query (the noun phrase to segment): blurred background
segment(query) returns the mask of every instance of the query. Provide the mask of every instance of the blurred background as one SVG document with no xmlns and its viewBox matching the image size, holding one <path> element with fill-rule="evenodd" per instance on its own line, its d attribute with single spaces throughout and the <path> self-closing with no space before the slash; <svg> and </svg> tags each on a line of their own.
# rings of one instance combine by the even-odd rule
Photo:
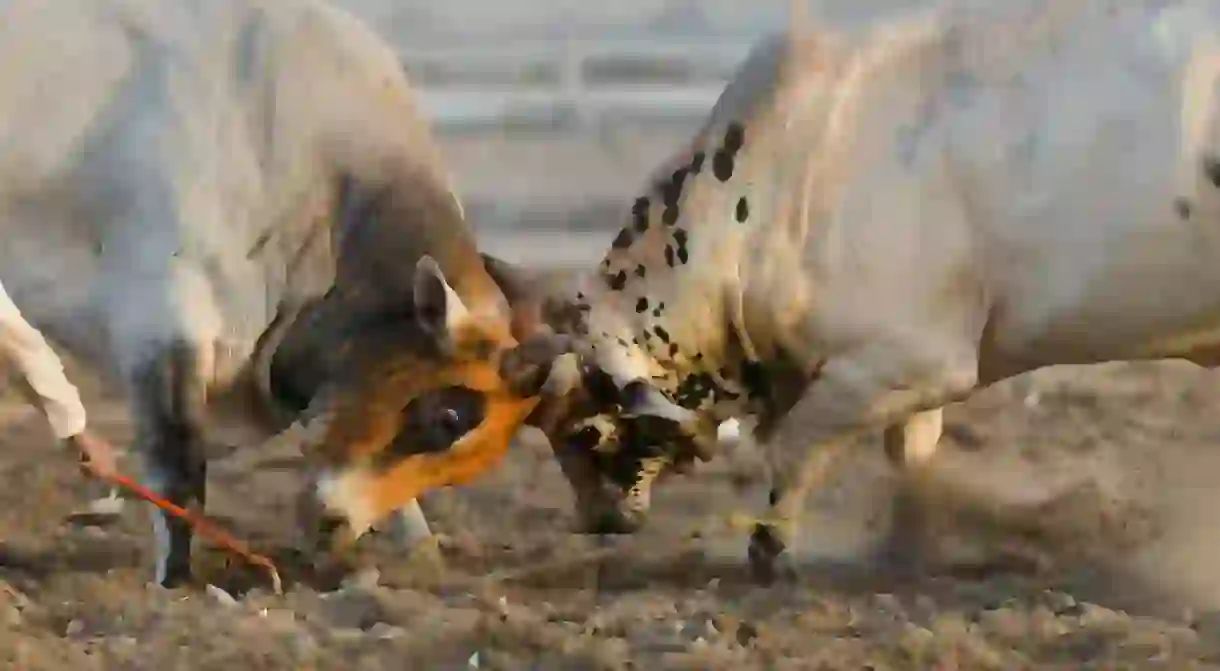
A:
<svg viewBox="0 0 1220 671">
<path fill-rule="evenodd" d="M 338 0 L 364 18 L 397 47 L 445 144 L 467 210 L 487 246 L 513 260 L 541 260 L 563 264 L 594 259 L 647 174 L 693 132 L 755 40 L 786 25 L 790 0 L 629 0 L 611 3 L 582 0 L 449 0 Z M 823 0 L 810 2 L 811 15 L 840 24 L 855 23 L 887 13 L 927 6 L 922 0 Z"/>
</svg>

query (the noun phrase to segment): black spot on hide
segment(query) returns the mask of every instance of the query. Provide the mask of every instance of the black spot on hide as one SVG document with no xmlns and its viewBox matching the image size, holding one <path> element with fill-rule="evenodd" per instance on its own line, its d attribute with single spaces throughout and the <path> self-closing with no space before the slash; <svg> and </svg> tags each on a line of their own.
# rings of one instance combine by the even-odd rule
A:
<svg viewBox="0 0 1220 671">
<path fill-rule="evenodd" d="M 705 160 L 705 153 L 701 151 L 694 153 L 690 167 L 690 172 L 693 174 L 698 174 L 701 172 L 703 164 Z"/>
<path fill-rule="evenodd" d="M 1220 188 L 1220 158 L 1214 155 L 1209 155 L 1204 157 L 1203 162 L 1203 170 L 1206 176 L 1213 186 Z"/>
<path fill-rule="evenodd" d="M 642 233 L 646 231 L 649 225 L 648 216 L 650 202 L 647 197 L 640 197 L 635 202 L 632 208 L 632 214 L 636 231 Z"/>
<path fill-rule="evenodd" d="M 1190 217 L 1192 212 L 1191 204 L 1185 197 L 1179 197 L 1174 200 L 1174 207 L 1175 211 L 1180 218 L 1187 221 Z"/>
</svg>

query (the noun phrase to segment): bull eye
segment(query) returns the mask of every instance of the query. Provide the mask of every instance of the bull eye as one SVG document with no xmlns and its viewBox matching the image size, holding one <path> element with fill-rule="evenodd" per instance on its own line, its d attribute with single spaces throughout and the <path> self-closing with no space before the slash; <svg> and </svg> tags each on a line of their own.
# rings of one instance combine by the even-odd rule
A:
<svg viewBox="0 0 1220 671">
<path fill-rule="evenodd" d="M 414 455 L 443 453 L 482 423 L 486 415 L 486 399 L 484 393 L 465 387 L 453 386 L 424 393 L 408 402 L 401 412 L 398 431 L 391 444 L 376 456 L 375 464 L 385 468 L 391 467 L 403 459 Z"/>
<path fill-rule="evenodd" d="M 450 433 L 455 433 L 461 428 L 462 424 L 461 420 L 462 418 L 457 409 L 450 407 L 442 408 L 438 420 L 442 429 Z"/>
</svg>

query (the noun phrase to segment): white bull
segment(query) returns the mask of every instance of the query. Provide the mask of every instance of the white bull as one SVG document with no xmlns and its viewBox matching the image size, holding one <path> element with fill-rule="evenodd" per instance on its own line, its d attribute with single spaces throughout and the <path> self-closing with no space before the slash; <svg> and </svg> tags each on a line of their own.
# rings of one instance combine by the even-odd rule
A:
<svg viewBox="0 0 1220 671">
<path fill-rule="evenodd" d="M 647 511 L 651 479 L 676 455 L 657 448 L 686 439 L 706 445 L 715 426 L 728 417 L 754 416 L 772 474 L 771 510 L 752 535 L 749 555 L 761 579 L 771 579 L 816 475 L 817 456 L 864 432 L 884 428 L 894 460 L 909 466 L 927 461 L 941 434 L 941 408 L 999 380 L 1050 365 L 1179 357 L 1208 367 L 1220 362 L 1220 5 L 1210 0 L 1147 1 L 1055 0 L 1015 20 L 944 12 L 882 24 L 861 36 L 799 29 L 758 46 L 721 96 L 702 131 L 637 203 L 597 273 L 566 298 L 584 315 L 565 327 L 583 336 L 585 401 L 566 415 L 566 445 L 559 447 L 591 528 L 606 531 L 635 529 Z M 613 507 L 592 511 L 609 490 Z"/>
<path fill-rule="evenodd" d="M 392 49 L 352 16 L 316 0 L 0 0 L 0 279 L 28 319 L 64 348 L 99 367 L 128 392 L 153 487 L 181 505 L 204 505 L 206 478 L 205 431 L 233 419 L 262 439 L 308 407 L 329 419 L 318 437 L 320 511 L 335 540 L 353 540 L 387 512 L 403 507 L 417 516 L 414 498 L 428 488 L 462 482 L 493 464 L 537 401 L 538 368 L 518 351 L 503 295 L 483 266 L 432 137 Z M 190 578 L 190 532 L 181 522 L 156 516 L 158 582 L 173 586 Z"/>
</svg>

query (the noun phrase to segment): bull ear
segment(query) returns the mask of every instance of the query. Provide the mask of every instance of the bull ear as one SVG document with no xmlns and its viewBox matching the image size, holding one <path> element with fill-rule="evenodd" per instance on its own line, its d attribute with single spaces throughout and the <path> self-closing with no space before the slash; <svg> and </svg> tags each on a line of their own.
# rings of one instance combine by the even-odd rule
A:
<svg viewBox="0 0 1220 671">
<path fill-rule="evenodd" d="M 439 266 L 432 257 L 425 255 L 418 260 L 415 270 L 413 292 L 416 319 L 423 330 L 439 341 L 448 341 L 452 334 L 469 319 L 469 312 L 461 299 L 447 282 Z"/>
</svg>

